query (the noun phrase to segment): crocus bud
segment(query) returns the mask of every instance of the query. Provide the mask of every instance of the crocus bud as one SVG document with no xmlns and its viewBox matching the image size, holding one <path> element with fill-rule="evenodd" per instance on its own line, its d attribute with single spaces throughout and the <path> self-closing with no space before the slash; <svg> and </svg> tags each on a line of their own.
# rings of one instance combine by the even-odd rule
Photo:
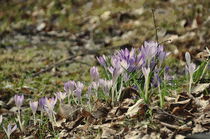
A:
<svg viewBox="0 0 210 139">
<path fill-rule="evenodd" d="M 46 99 L 47 98 L 43 97 L 39 99 L 38 106 L 40 111 L 44 111 L 44 110 L 46 103 Z"/>
<path fill-rule="evenodd" d="M 90 74 L 93 81 L 98 81 L 99 77 L 99 75 L 98 68 L 94 66 L 94 68 L 93 66 L 90 70 Z"/>
<path fill-rule="evenodd" d="M 186 51 L 185 56 L 185 57 L 187 65 L 190 65 L 191 61 L 191 57 L 188 51 L 187 53 Z"/>
<path fill-rule="evenodd" d="M 24 96 L 22 95 L 15 95 L 14 98 L 15 103 L 18 108 L 19 108 L 19 110 L 22 105 L 24 100 Z"/>
<path fill-rule="evenodd" d="M 97 57 L 98 62 L 103 66 L 105 67 L 106 65 L 106 58 L 104 54 L 103 56 Z"/>
<path fill-rule="evenodd" d="M 75 89 L 75 83 L 76 85 L 75 81 L 69 81 L 65 83 L 64 86 L 64 90 L 69 93 L 74 91 Z"/>
<path fill-rule="evenodd" d="M 32 110 L 33 114 L 35 114 L 37 110 L 38 106 L 38 101 L 32 102 L 30 101 L 29 103 L 30 107 Z"/>
</svg>

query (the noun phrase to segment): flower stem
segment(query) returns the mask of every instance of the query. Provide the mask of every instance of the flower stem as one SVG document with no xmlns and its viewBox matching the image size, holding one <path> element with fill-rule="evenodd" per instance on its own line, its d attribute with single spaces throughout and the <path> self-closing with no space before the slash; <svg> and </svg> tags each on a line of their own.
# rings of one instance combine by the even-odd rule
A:
<svg viewBox="0 0 210 139">
<path fill-rule="evenodd" d="M 148 95 L 149 81 L 149 76 L 147 76 L 145 80 L 145 88 L 144 86 L 145 90 L 145 102 L 148 103 Z"/>
<path fill-rule="evenodd" d="M 160 100 L 160 105 L 162 109 L 164 102 L 163 96 L 161 92 L 160 85 L 158 85 L 158 88 Z"/>
<path fill-rule="evenodd" d="M 191 90 L 193 79 L 193 74 L 190 74 L 189 86 L 189 90 L 188 93 L 191 94 Z"/>
<path fill-rule="evenodd" d="M 33 114 L 34 122 L 34 127 L 36 124 L 36 118 L 35 114 Z"/>
</svg>

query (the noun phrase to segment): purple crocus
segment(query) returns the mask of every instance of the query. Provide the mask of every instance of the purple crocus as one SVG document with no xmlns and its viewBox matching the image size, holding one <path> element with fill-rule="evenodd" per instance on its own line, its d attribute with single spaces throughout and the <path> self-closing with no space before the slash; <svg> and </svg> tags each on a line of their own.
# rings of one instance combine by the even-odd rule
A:
<svg viewBox="0 0 210 139">
<path fill-rule="evenodd" d="M 103 56 L 97 57 L 97 58 L 98 61 L 101 65 L 105 67 L 106 65 L 106 59 L 105 55 L 101 55 Z"/>
<path fill-rule="evenodd" d="M 19 109 L 20 109 L 22 105 L 24 100 L 24 96 L 22 95 L 15 95 L 14 98 L 15 103 L 18 108 Z"/>
<path fill-rule="evenodd" d="M 3 128 L 8 138 L 9 139 L 10 139 L 10 135 L 17 129 L 17 125 L 15 124 L 12 128 L 12 125 L 10 124 L 8 124 L 7 130 L 4 126 Z"/>
<path fill-rule="evenodd" d="M 155 87 L 158 87 L 160 85 L 161 81 L 161 80 L 158 74 L 156 73 L 155 73 L 152 81 L 152 85 Z"/>
<path fill-rule="evenodd" d="M 84 87 L 84 84 L 78 81 L 76 84 L 76 86 L 75 95 L 76 95 L 78 99 L 82 99 L 81 98 L 82 91 Z"/>
<path fill-rule="evenodd" d="M 73 92 L 75 89 L 75 81 L 69 81 L 65 83 L 64 84 L 64 90 L 68 93 Z"/>
<path fill-rule="evenodd" d="M 193 74 L 196 70 L 196 65 L 194 63 L 190 63 L 190 64 L 186 66 L 187 69 L 190 75 L 192 76 Z"/>
<path fill-rule="evenodd" d="M 110 90 L 113 85 L 113 81 L 111 80 L 109 80 L 99 79 L 99 84 L 105 94 L 109 94 L 110 92 Z"/>
<path fill-rule="evenodd" d="M 158 51 L 158 43 L 153 41 L 148 42 L 146 41 L 145 40 L 144 45 L 141 49 L 142 54 L 145 58 L 145 61 L 149 62 L 146 64 L 150 64 L 150 63 L 153 57 L 154 58 L 155 57 Z"/>
<path fill-rule="evenodd" d="M 38 106 L 38 101 L 31 102 L 30 100 L 29 104 L 32 110 L 33 115 L 34 125 L 36 125 L 36 116 L 35 116 Z"/>
<path fill-rule="evenodd" d="M 38 101 L 33 101 L 35 102 L 30 101 L 29 104 L 32 111 L 35 116 L 35 112 L 36 113 L 38 106 Z"/>
<path fill-rule="evenodd" d="M 57 97 L 55 97 L 47 98 L 46 96 L 45 101 L 45 109 L 47 112 L 48 113 L 55 113 L 54 110 L 55 105 L 57 101 Z"/>
<path fill-rule="evenodd" d="M 38 109 L 43 112 L 46 104 L 46 97 L 43 97 L 39 99 L 38 104 Z"/>
<path fill-rule="evenodd" d="M 99 75 L 98 68 L 94 66 L 94 68 L 93 66 L 90 70 L 90 74 L 93 81 L 98 81 L 99 79 Z"/>
<path fill-rule="evenodd" d="M 191 94 L 190 95 L 191 92 L 191 88 L 193 81 L 193 76 L 194 72 L 198 69 L 196 69 L 196 65 L 193 63 L 191 63 L 191 58 L 189 52 L 186 52 L 185 54 L 186 64 L 187 62 L 186 68 L 189 73 L 190 77 L 189 84 L 189 91 L 188 92 L 190 96 Z"/>
<path fill-rule="evenodd" d="M 73 91 L 77 88 L 75 87 L 76 85 L 75 81 L 69 81 L 64 84 L 64 89 L 66 92 L 68 96 L 68 104 L 70 104 L 70 96 L 73 95 Z"/>
</svg>

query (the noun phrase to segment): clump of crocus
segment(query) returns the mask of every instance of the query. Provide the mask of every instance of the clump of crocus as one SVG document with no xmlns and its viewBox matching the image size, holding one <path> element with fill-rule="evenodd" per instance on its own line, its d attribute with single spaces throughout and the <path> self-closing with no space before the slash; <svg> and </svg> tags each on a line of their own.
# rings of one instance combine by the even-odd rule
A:
<svg viewBox="0 0 210 139">
<path fill-rule="evenodd" d="M 24 100 L 24 96 L 22 95 L 15 95 L 14 98 L 15 103 L 18 109 L 17 115 L 17 119 L 19 123 L 20 129 L 22 131 L 23 131 L 23 127 L 24 121 L 22 123 L 21 118 L 21 107 L 22 105 Z"/>
<path fill-rule="evenodd" d="M 189 74 L 189 87 L 188 91 L 189 95 L 191 95 L 191 91 L 193 80 L 193 75 L 197 69 L 196 70 L 196 65 L 193 63 L 191 63 L 191 58 L 189 52 L 186 52 L 185 54 L 186 64 L 187 62 L 186 68 Z"/>
<path fill-rule="evenodd" d="M 7 129 L 3 126 L 3 128 L 6 134 L 8 139 L 10 139 L 11 134 L 16 130 L 17 126 L 16 124 L 12 127 L 11 123 L 10 125 L 9 123 Z"/>
<path fill-rule="evenodd" d="M 36 125 L 36 113 L 38 106 L 38 101 L 33 101 L 35 102 L 30 101 L 29 104 L 33 114 L 33 117 L 34 125 Z"/>
<path fill-rule="evenodd" d="M 54 110 L 55 105 L 57 101 L 57 97 L 55 97 L 47 98 L 46 96 L 45 100 L 45 104 L 44 108 L 46 112 L 48 115 L 48 117 L 50 121 L 52 124 L 53 125 L 57 125 L 56 118 L 55 116 L 56 112 Z"/>
<path fill-rule="evenodd" d="M 146 102 L 147 100 L 148 102 L 149 80 L 149 74 L 153 75 L 155 69 L 157 68 L 162 69 L 162 64 L 164 60 L 168 54 L 164 51 L 163 46 L 153 41 L 145 41 L 143 45 L 140 49 L 136 49 L 132 48 L 131 50 L 125 49 L 120 50 L 116 52 L 113 56 L 108 57 L 102 56 L 97 58 L 99 63 L 103 66 L 105 70 L 108 74 L 108 80 L 112 80 L 111 94 L 112 102 L 115 100 L 119 100 L 122 90 L 123 86 L 127 84 L 133 84 L 133 81 L 135 81 L 135 84 L 142 84 L 137 81 L 142 81 L 142 77 L 144 76 L 145 80 L 144 90 L 144 94 L 143 96 Z M 141 87 L 140 90 L 142 90 Z"/>
</svg>

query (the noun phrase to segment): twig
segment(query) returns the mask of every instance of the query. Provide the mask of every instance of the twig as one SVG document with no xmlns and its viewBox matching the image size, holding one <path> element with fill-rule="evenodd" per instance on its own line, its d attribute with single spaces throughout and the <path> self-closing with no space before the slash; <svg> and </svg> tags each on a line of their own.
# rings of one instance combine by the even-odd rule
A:
<svg viewBox="0 0 210 139">
<path fill-rule="evenodd" d="M 152 9 L 153 22 L 154 24 L 155 30 L 156 40 L 158 44 L 158 30 L 155 17 L 154 9 Z"/>
</svg>

